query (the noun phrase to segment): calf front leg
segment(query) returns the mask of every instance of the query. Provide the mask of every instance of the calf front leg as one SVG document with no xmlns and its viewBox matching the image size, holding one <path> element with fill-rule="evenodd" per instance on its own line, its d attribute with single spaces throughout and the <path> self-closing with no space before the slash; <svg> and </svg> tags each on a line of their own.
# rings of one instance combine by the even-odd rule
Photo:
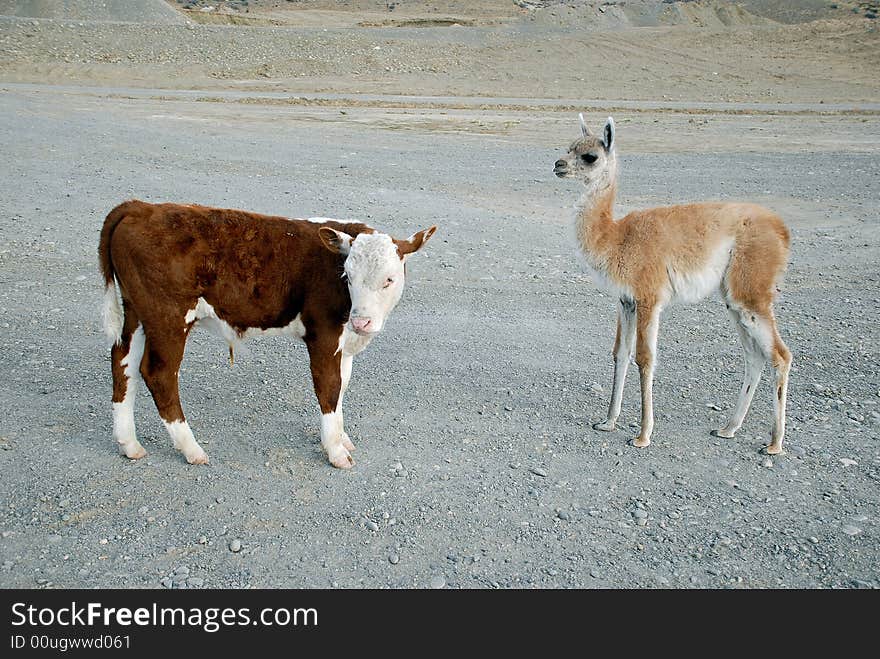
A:
<svg viewBox="0 0 880 659">
<path fill-rule="evenodd" d="M 344 421 L 342 407 L 344 395 L 347 389 L 350 380 L 353 360 L 352 356 L 343 353 L 341 359 L 341 388 L 337 408 L 340 418 L 340 422 L 343 426 L 342 437 L 342 443 L 345 449 L 349 451 L 354 451 L 355 447 L 344 428 Z"/>
<path fill-rule="evenodd" d="M 321 412 L 321 444 L 331 464 L 338 468 L 346 469 L 352 467 L 355 463 L 346 444 L 347 437 L 344 430 L 341 405 L 344 390 L 343 381 L 346 385 L 349 377 L 343 377 L 345 356 L 338 350 L 338 336 L 337 340 L 315 339 L 307 342 L 314 387 Z M 350 376 L 351 360 L 348 356 L 347 371 Z M 348 445 L 354 448 L 349 439 Z"/>
</svg>

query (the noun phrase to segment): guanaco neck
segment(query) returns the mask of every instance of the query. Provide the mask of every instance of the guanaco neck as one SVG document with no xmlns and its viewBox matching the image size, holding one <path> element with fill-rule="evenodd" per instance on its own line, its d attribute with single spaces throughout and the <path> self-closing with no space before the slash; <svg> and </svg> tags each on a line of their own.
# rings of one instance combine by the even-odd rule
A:
<svg viewBox="0 0 880 659">
<path fill-rule="evenodd" d="M 612 236 L 616 231 L 617 227 L 613 218 L 613 210 L 616 193 L 616 176 L 613 175 L 588 185 L 576 217 L 576 235 L 581 248 L 589 255 L 597 257 L 607 256 L 613 243 Z"/>
</svg>

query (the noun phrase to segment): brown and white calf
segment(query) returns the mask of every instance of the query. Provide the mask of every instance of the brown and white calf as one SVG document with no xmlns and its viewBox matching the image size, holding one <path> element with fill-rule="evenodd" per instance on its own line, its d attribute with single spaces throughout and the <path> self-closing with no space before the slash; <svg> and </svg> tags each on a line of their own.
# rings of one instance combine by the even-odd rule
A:
<svg viewBox="0 0 880 659">
<path fill-rule="evenodd" d="M 345 469 L 354 464 L 350 453 L 354 448 L 343 426 L 342 400 L 351 376 L 352 360 L 381 330 L 403 292 L 406 257 L 420 249 L 436 230 L 434 226 L 401 241 L 361 223 L 318 218 L 302 220 L 193 205 L 153 204 L 132 200 L 115 207 L 108 215 L 101 231 L 99 257 L 105 283 L 104 328 L 112 344 L 113 406 L 113 434 L 127 458 L 138 459 L 147 454 L 136 438 L 133 411 L 139 372 L 150 391 L 175 447 L 193 464 L 207 463 L 208 456 L 196 441 L 184 415 L 178 394 L 178 371 L 190 331 L 199 324 L 225 339 L 231 348 L 243 338 L 262 334 L 295 336 L 303 340 L 308 350 L 313 381 L 321 412 L 321 443 L 332 465 Z"/>
</svg>

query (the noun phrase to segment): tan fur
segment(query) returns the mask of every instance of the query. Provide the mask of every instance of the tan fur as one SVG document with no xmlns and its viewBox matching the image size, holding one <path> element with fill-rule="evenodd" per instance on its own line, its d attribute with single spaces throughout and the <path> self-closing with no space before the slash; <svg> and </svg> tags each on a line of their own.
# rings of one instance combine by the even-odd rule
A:
<svg viewBox="0 0 880 659">
<path fill-rule="evenodd" d="M 791 355 L 778 333 L 772 307 L 777 285 L 788 261 L 790 234 L 782 219 L 764 207 L 749 203 L 695 203 L 635 211 L 618 220 L 613 218 L 617 171 L 613 121 L 609 119 L 601 137 L 591 134 L 582 123 L 584 135 L 571 146 L 565 158 L 556 161 L 556 176 L 580 178 L 588 190 L 576 217 L 576 237 L 588 263 L 606 289 L 621 298 L 614 349 L 615 373 L 611 406 L 606 421 L 595 426 L 601 430 L 613 430 L 618 415 L 626 366 L 634 348 L 642 385 L 642 431 L 633 444 L 647 447 L 654 424 L 651 391 L 656 349 L 657 322 L 663 306 L 673 300 L 693 301 L 719 289 L 731 312 L 746 354 L 746 374 L 739 400 L 729 423 L 715 434 L 731 438 L 739 428 L 746 413 L 764 362 L 769 360 L 778 373 L 774 399 L 776 415 L 768 453 L 780 453 L 784 434 L 786 391 Z M 624 329 L 635 335 L 628 338 Z"/>
</svg>

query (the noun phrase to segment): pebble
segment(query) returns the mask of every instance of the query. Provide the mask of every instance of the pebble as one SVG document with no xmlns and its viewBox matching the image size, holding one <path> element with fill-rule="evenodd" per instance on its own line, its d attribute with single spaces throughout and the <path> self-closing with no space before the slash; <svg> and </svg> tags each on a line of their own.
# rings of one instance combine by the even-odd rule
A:
<svg viewBox="0 0 880 659">
<path fill-rule="evenodd" d="M 229 544 L 229 550 L 233 552 L 233 553 L 237 553 L 241 551 L 243 545 L 241 539 L 233 539 Z"/>
<path fill-rule="evenodd" d="M 537 467 L 530 467 L 529 470 L 531 473 L 542 478 L 547 476 L 547 472 L 543 468 Z"/>
<path fill-rule="evenodd" d="M 373 521 L 367 518 L 364 522 L 364 526 L 369 530 L 375 532 L 379 530 L 379 526 Z"/>
<path fill-rule="evenodd" d="M 160 580 L 160 585 L 164 587 L 169 589 L 172 588 L 173 582 L 171 578 L 169 577 L 164 577 L 164 578 Z"/>
<path fill-rule="evenodd" d="M 648 516 L 647 512 L 644 509 L 638 508 L 632 512 L 633 516 L 637 519 L 646 519 Z"/>
<path fill-rule="evenodd" d="M 196 577 L 192 577 L 187 580 L 187 582 L 190 587 L 199 588 L 203 586 L 204 582 L 203 578 Z"/>
<path fill-rule="evenodd" d="M 773 460 L 769 458 L 766 458 L 763 463 L 762 463 L 764 467 L 768 468 L 772 468 L 774 465 Z"/>
<path fill-rule="evenodd" d="M 400 560 L 400 556 L 396 553 L 392 553 L 388 558 L 389 562 L 393 565 L 397 565 L 398 564 Z"/>
<path fill-rule="evenodd" d="M 431 578 L 430 585 L 431 589 L 443 589 L 446 585 L 446 581 L 444 577 L 440 575 L 438 575 Z"/>
<path fill-rule="evenodd" d="M 853 537 L 858 535 L 862 533 L 862 530 L 858 527 L 851 525 L 844 525 L 842 528 L 843 533 L 849 536 Z"/>
<path fill-rule="evenodd" d="M 559 511 L 558 510 L 557 515 L 559 519 L 565 521 L 569 521 L 570 519 L 570 515 L 565 511 Z"/>
<path fill-rule="evenodd" d="M 845 466 L 858 466 L 859 463 L 855 460 L 848 458 L 840 458 L 840 462 Z"/>
</svg>

